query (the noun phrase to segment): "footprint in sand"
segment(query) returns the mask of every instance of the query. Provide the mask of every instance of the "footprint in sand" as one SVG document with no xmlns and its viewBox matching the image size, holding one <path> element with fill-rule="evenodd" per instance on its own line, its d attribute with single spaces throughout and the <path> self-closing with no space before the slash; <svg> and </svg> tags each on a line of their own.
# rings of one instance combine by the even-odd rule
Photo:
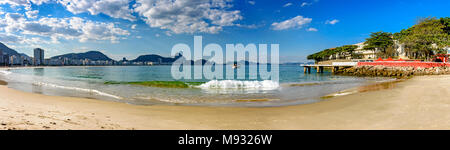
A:
<svg viewBox="0 0 450 150">
<path fill-rule="evenodd" d="M 83 120 L 87 120 L 88 118 L 84 116 L 78 115 L 74 116 Z"/>
</svg>

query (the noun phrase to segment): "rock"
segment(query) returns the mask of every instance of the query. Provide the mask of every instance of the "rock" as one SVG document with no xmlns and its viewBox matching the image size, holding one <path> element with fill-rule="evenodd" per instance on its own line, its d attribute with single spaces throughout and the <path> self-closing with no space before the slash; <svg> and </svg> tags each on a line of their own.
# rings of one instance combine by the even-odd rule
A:
<svg viewBox="0 0 450 150">
<path fill-rule="evenodd" d="M 421 68 L 423 67 L 414 68 L 416 67 L 395 67 L 375 66 L 357 66 L 355 67 L 342 69 L 337 71 L 336 74 L 346 75 L 361 76 L 377 76 L 390 77 L 403 78 L 407 78 L 414 75 L 431 75 L 450 74 L 450 67 L 442 66 L 444 67 Z"/>
</svg>

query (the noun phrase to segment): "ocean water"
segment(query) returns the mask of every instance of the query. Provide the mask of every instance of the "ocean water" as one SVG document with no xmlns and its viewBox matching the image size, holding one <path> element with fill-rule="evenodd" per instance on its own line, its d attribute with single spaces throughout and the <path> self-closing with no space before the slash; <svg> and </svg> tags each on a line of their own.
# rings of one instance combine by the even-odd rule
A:
<svg viewBox="0 0 450 150">
<path fill-rule="evenodd" d="M 0 70 L 0 79 L 8 82 L 8 87 L 23 91 L 51 95 L 79 97 L 120 102 L 139 105 L 153 105 L 157 104 L 176 105 L 232 106 L 257 107 L 263 107 L 293 105 L 311 103 L 320 101 L 322 96 L 347 89 L 365 85 L 375 82 L 386 80 L 386 78 L 367 78 L 331 75 L 331 73 L 326 71 L 322 74 L 316 74 L 314 70 L 309 74 L 304 74 L 302 66 L 292 65 L 280 65 L 279 70 L 279 82 L 266 81 L 262 80 L 180 80 L 184 82 L 203 82 L 197 85 L 192 85 L 186 88 L 152 87 L 125 83 L 130 82 L 155 81 L 175 81 L 171 75 L 171 66 L 116 66 L 94 67 L 60 67 L 26 68 L 6 69 Z M 121 83 L 123 84 L 107 84 L 108 82 Z M 247 77 L 250 75 L 246 72 Z"/>
</svg>

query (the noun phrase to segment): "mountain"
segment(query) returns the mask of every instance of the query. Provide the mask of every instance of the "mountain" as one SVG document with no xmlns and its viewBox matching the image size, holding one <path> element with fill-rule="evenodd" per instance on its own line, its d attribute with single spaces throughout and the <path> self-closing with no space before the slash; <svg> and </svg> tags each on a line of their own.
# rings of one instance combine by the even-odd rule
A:
<svg viewBox="0 0 450 150">
<path fill-rule="evenodd" d="M 65 58 L 72 59 L 80 60 L 81 59 L 88 59 L 94 61 L 99 61 L 97 60 L 106 61 L 112 61 L 112 59 L 102 53 L 98 51 L 87 51 L 89 52 L 81 53 L 72 53 L 51 57 L 51 59 Z"/>
<path fill-rule="evenodd" d="M 133 62 L 156 62 L 160 63 L 158 62 L 165 63 L 172 63 L 180 57 L 182 57 L 183 56 L 179 55 L 174 58 L 168 57 L 163 57 L 159 55 L 153 54 L 149 54 L 151 55 L 142 55 L 133 60 L 130 61 Z"/>
<path fill-rule="evenodd" d="M 9 55 L 12 55 L 21 56 L 18 52 L 8 47 L 2 43 L 0 41 L 0 50 L 4 52 L 2 53 L 5 53 Z"/>
<path fill-rule="evenodd" d="M 158 64 L 158 63 L 167 64 L 171 64 L 176 61 L 176 60 L 180 58 L 182 60 L 190 62 L 193 65 L 197 63 L 201 63 L 203 65 L 208 61 L 204 59 L 194 61 L 190 60 L 186 60 L 181 54 L 179 54 L 176 56 L 172 58 L 173 57 L 164 57 L 159 55 L 153 54 L 149 54 L 151 55 L 142 55 L 137 58 L 133 60 L 130 61 L 133 62 L 154 62 Z"/>
</svg>

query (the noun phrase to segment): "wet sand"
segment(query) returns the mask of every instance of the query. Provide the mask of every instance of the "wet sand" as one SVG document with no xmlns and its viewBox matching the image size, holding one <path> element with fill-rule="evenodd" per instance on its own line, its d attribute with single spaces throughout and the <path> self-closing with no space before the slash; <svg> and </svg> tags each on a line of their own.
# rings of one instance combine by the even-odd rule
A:
<svg viewBox="0 0 450 150">
<path fill-rule="evenodd" d="M 420 76 L 401 82 L 374 89 L 361 87 L 364 91 L 348 95 L 333 97 L 317 103 L 293 106 L 254 108 L 179 106 L 140 106 L 89 99 L 43 95 L 23 92 L 8 88 L 0 84 L 0 125 L 0 129 L 450 129 L 450 75 L 441 75 L 439 76 Z"/>
<path fill-rule="evenodd" d="M 0 80 L 0 85 L 7 85 L 8 83 L 2 80 Z"/>
</svg>

